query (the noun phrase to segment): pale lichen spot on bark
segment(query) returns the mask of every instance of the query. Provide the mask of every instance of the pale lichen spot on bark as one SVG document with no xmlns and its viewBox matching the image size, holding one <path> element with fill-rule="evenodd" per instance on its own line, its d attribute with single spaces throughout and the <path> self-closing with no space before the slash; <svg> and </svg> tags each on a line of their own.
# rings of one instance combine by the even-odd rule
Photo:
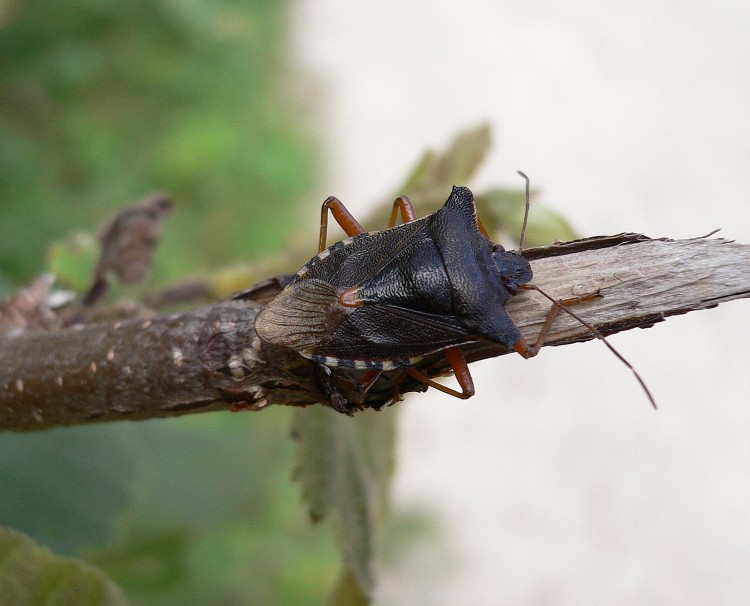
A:
<svg viewBox="0 0 750 606">
<path fill-rule="evenodd" d="M 62 387 L 63 385 L 63 377 L 60 375 L 59 374 L 56 378 L 56 382 L 58 386 Z"/>
<path fill-rule="evenodd" d="M 175 366 L 180 367 L 182 366 L 184 357 L 182 350 L 176 347 L 172 351 L 172 359 Z"/>
<path fill-rule="evenodd" d="M 90 365 L 90 368 L 93 374 L 97 372 L 97 366 L 95 362 L 93 360 Z"/>
<path fill-rule="evenodd" d="M 106 356 L 106 359 L 111 362 L 112 361 L 114 360 L 115 354 L 114 349 L 112 348 L 110 348 Z"/>
<path fill-rule="evenodd" d="M 146 320 L 141 326 L 141 328 L 145 330 L 146 329 L 150 327 L 152 323 L 150 320 Z"/>
<path fill-rule="evenodd" d="M 246 364 L 250 367 L 256 364 L 264 363 L 264 361 L 258 353 L 260 346 L 260 342 L 257 338 L 253 340 L 252 347 L 243 349 L 242 354 L 242 358 Z"/>
<path fill-rule="evenodd" d="M 233 378 L 238 381 L 244 378 L 245 374 L 245 366 L 241 357 L 237 355 L 234 355 L 230 357 L 227 365 L 230 373 Z"/>
<path fill-rule="evenodd" d="M 23 380 L 19 378 L 20 379 L 16 379 L 15 384 L 16 389 L 19 393 L 24 391 L 24 384 Z"/>
</svg>

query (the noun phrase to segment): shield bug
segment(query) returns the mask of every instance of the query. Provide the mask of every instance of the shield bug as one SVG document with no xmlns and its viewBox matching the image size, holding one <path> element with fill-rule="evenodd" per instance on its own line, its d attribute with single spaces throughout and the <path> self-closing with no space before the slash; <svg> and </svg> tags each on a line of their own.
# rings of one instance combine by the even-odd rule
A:
<svg viewBox="0 0 750 606">
<path fill-rule="evenodd" d="M 299 270 L 290 283 L 256 316 L 256 334 L 267 344 L 291 349 L 317 363 L 318 375 L 333 407 L 346 414 L 358 408 L 362 397 L 384 371 L 401 369 L 400 378 L 410 376 L 427 385 L 464 400 L 474 395 L 473 381 L 460 346 L 483 341 L 498 343 L 528 358 L 537 354 L 556 315 L 562 310 L 576 318 L 604 342 L 635 374 L 653 404 L 647 388 L 630 364 L 621 357 L 595 328 L 570 311 L 566 306 L 592 297 L 558 302 L 530 283 L 533 274 L 529 262 L 521 253 L 529 206 L 528 177 L 519 172 L 526 181 L 526 208 L 519 252 L 508 251 L 492 242 L 478 217 L 473 195 L 468 188 L 454 186 L 442 209 L 418 219 L 407 196 L 400 196 L 394 203 L 388 229 L 367 233 L 336 197 L 327 198 L 322 207 L 318 254 Z M 551 310 L 536 343 L 528 345 L 504 307 L 509 299 L 522 289 L 535 289 L 552 301 Z M 444 351 L 462 391 L 454 390 L 425 376 L 413 366 L 425 356 Z M 355 385 L 359 398 L 344 398 L 336 388 L 333 371 L 339 369 L 362 371 Z M 348 235 L 346 239 L 326 248 L 328 211 Z M 395 225 L 400 213 L 403 223 Z"/>
</svg>

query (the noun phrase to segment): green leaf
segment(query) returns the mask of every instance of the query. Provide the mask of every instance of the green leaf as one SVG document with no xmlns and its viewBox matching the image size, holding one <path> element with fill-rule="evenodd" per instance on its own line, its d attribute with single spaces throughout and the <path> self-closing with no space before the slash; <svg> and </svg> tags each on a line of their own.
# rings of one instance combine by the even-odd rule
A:
<svg viewBox="0 0 750 606">
<path fill-rule="evenodd" d="M 489 125 L 480 126 L 460 133 L 445 150 L 439 153 L 432 150 L 426 151 L 411 172 L 397 194 L 407 193 L 412 199 L 417 215 L 421 217 L 435 211 L 444 203 L 450 192 L 452 185 L 468 185 L 491 147 L 491 133 Z M 482 221 L 491 233 L 501 232 L 516 242 L 520 237 L 525 208 L 523 181 L 519 178 L 518 189 L 493 188 L 475 196 Z M 526 247 L 547 245 L 556 240 L 568 241 L 578 237 L 575 231 L 563 216 L 549 207 L 532 202 L 525 242 Z M 386 225 L 391 209 L 392 198 L 383 204 L 365 224 L 375 229 Z"/>
<path fill-rule="evenodd" d="M 311 527 L 299 504 L 299 488 L 288 480 L 295 446 L 288 438 L 290 409 L 282 408 L 264 414 L 227 412 L 127 424 L 138 436 L 137 452 L 145 462 L 136 490 L 139 498 L 117 520 L 116 540 L 85 552 L 87 560 L 104 571 L 134 603 L 144 606 L 198 606 L 230 603 L 236 606 L 267 604 L 321 605 L 339 566 L 339 551 L 328 528 Z"/>
<path fill-rule="evenodd" d="M 454 138 L 445 150 L 438 152 L 431 150 L 426 151 L 409 174 L 399 189 L 376 208 L 378 209 L 362 224 L 376 230 L 386 226 L 395 196 L 407 194 L 413 203 L 417 216 L 423 216 L 435 211 L 444 203 L 450 192 L 453 185 L 467 185 L 483 162 L 491 145 L 491 128 L 485 124 L 461 133 Z"/>
<path fill-rule="evenodd" d="M 123 606 L 127 603 L 119 588 L 97 569 L 74 558 L 57 556 L 48 549 L 36 544 L 24 534 L 5 528 L 0 527 L 0 606 Z"/>
<path fill-rule="evenodd" d="M 520 237 L 525 209 L 524 194 L 522 188 L 515 190 L 500 188 L 494 188 L 484 192 L 476 197 L 480 215 L 484 224 L 491 233 L 501 231 L 516 242 Z M 532 201 L 524 244 L 525 248 L 536 246 L 546 246 L 557 240 L 565 241 L 574 239 L 578 236 L 567 220 L 559 213 L 546 206 L 534 203 L 532 190 Z"/>
<path fill-rule="evenodd" d="M 342 415 L 324 407 L 317 406 L 297 411 L 294 421 L 293 434 L 298 441 L 296 477 L 302 484 L 304 497 L 308 505 L 311 518 L 316 522 L 328 516 L 334 525 L 344 561 L 345 575 L 350 575 L 362 596 L 370 596 L 373 586 L 373 558 L 376 535 L 387 496 L 393 463 L 395 409 L 378 412 L 367 410 L 353 418 Z"/>
<path fill-rule="evenodd" d="M 367 596 L 362 593 L 362 589 L 356 579 L 348 568 L 344 567 L 339 575 L 328 602 L 329 606 L 366 606 L 371 603 Z"/>
<path fill-rule="evenodd" d="M 462 132 L 454 139 L 445 151 L 439 154 L 430 150 L 425 153 L 404 183 L 404 189 L 414 195 L 418 192 L 422 195 L 431 195 L 434 191 L 444 198 L 446 189 L 450 189 L 451 185 L 463 185 L 470 181 L 485 158 L 491 144 L 491 129 L 486 123 L 473 129 Z"/>
<path fill-rule="evenodd" d="M 47 252 L 47 269 L 54 274 L 59 282 L 74 289 L 78 292 L 83 292 L 91 283 L 93 279 L 93 270 L 96 263 L 98 252 L 98 246 L 94 237 L 90 234 L 83 232 L 76 232 L 71 234 L 64 240 L 52 242 L 49 246 Z"/>
</svg>

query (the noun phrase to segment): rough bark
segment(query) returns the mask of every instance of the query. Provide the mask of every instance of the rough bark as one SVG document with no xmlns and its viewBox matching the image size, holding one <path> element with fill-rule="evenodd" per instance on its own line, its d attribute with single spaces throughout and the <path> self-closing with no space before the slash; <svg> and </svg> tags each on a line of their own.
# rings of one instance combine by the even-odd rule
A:
<svg viewBox="0 0 750 606">
<path fill-rule="evenodd" d="M 51 330 L 27 329 L 12 331 L 0 339 L 0 429 L 23 431 L 102 421 L 166 417 L 231 408 L 257 410 L 276 404 L 305 405 L 324 401 L 310 362 L 293 352 L 277 350 L 261 344 L 253 330 L 255 314 L 274 290 L 273 282 L 255 293 L 260 301 L 249 298 L 222 302 L 191 312 L 142 320 L 98 323 Z M 575 307 L 575 312 L 605 335 L 637 327 L 648 327 L 672 315 L 713 307 L 722 302 L 750 296 L 750 246 L 719 239 L 655 240 L 633 234 L 593 238 L 525 251 L 534 271 L 534 283 L 558 300 L 599 292 L 599 297 Z M 522 292 L 507 305 L 510 314 L 528 342 L 535 341 L 551 304 L 536 292 Z M 560 345 L 595 338 L 591 331 L 563 313 L 555 322 L 545 344 Z M 392 399 L 396 371 L 384 375 L 366 395 L 365 406 L 380 407 Z M 508 353 L 501 345 L 477 343 L 463 347 L 469 361 Z M 418 365 L 430 377 L 447 372 L 444 356 L 435 353 Z M 407 379 L 400 386 L 401 392 L 424 389 L 423 385 Z"/>
</svg>

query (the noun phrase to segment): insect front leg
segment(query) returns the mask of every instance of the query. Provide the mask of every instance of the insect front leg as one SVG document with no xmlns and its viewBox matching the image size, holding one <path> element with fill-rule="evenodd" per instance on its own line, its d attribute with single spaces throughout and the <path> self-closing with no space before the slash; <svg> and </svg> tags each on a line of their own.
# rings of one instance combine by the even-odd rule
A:
<svg viewBox="0 0 750 606">
<path fill-rule="evenodd" d="M 559 311 L 563 311 L 574 318 L 584 326 L 597 338 L 631 371 L 646 395 L 653 408 L 657 409 L 656 402 L 648 387 L 637 371 L 629 361 L 612 346 L 603 334 L 592 325 L 570 310 L 569 306 L 584 302 L 593 300 L 601 296 L 598 292 L 589 295 L 557 301 L 537 286 L 531 284 L 519 285 L 520 289 L 535 290 L 551 301 L 553 305 L 546 319 L 541 332 L 533 346 L 529 347 L 523 338 L 513 345 L 514 349 L 526 358 L 535 356 L 544 343 L 547 333 Z"/>
<path fill-rule="evenodd" d="M 548 313 L 542 328 L 534 344 L 530 346 L 523 337 L 512 346 L 519 354 L 528 359 L 537 355 L 544 344 L 547 335 L 559 313 L 565 307 L 574 305 L 590 301 L 600 297 L 599 293 L 595 293 L 573 298 L 567 299 L 554 302 Z"/>
</svg>

